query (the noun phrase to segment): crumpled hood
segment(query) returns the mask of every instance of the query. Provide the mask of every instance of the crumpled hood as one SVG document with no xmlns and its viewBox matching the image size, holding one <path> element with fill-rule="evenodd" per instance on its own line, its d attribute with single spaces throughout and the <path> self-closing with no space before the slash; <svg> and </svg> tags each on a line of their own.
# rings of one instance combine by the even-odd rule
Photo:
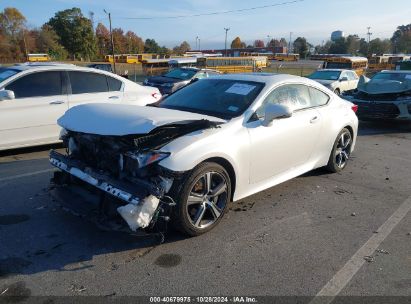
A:
<svg viewBox="0 0 411 304">
<path fill-rule="evenodd" d="M 358 86 L 358 90 L 370 94 L 381 94 L 396 93 L 400 93 L 411 90 L 411 81 L 404 81 L 404 82 L 392 80 L 380 79 L 369 79 L 365 77 L 361 77 Z"/>
<path fill-rule="evenodd" d="M 67 130 L 84 133 L 100 135 L 121 136 L 135 134 L 145 134 L 158 127 L 169 124 L 179 122 L 201 120 L 208 120 L 216 122 L 225 122 L 225 120 L 210 116 L 182 111 L 163 108 L 129 105 L 93 103 L 91 104 L 79 105 L 68 110 L 63 116 L 58 119 L 58 124 Z"/>
</svg>

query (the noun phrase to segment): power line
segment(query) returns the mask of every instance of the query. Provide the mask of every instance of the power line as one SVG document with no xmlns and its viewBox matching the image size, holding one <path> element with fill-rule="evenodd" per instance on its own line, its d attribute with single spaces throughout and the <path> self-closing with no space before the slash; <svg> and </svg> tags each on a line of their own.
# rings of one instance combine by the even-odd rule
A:
<svg viewBox="0 0 411 304">
<path fill-rule="evenodd" d="M 184 18 L 195 17 L 206 16 L 217 15 L 234 13 L 248 11 L 261 9 L 281 6 L 288 5 L 301 2 L 303 2 L 306 0 L 296 0 L 292 1 L 288 1 L 280 3 L 277 3 L 269 5 L 247 8 L 232 10 L 214 12 L 208 13 L 204 13 L 188 15 L 167 16 L 161 17 L 125 17 L 119 18 L 117 19 L 138 20 L 143 20 L 164 19 L 173 19 Z"/>
</svg>

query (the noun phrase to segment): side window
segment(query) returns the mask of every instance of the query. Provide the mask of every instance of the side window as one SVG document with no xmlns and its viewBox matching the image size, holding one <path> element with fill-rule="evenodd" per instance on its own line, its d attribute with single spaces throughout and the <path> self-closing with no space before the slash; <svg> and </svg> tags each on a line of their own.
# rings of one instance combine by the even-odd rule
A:
<svg viewBox="0 0 411 304">
<path fill-rule="evenodd" d="M 294 111 L 312 107 L 310 100 L 310 95 L 308 86 L 303 85 L 293 84 L 291 85 L 284 85 L 276 89 L 269 94 L 263 103 L 263 104 L 257 111 L 257 116 L 261 118 L 264 114 L 264 108 L 266 104 L 281 104 L 285 105 L 289 107 Z"/>
<path fill-rule="evenodd" d="M 317 89 L 310 87 L 309 89 L 311 97 L 310 99 L 313 107 L 320 106 L 322 106 L 328 103 L 329 99 L 329 96 L 326 94 Z"/>
<path fill-rule="evenodd" d="M 107 79 L 109 87 L 109 91 L 120 91 L 122 86 L 122 82 L 119 80 L 109 76 L 107 76 Z"/>
<path fill-rule="evenodd" d="M 15 97 L 18 98 L 41 97 L 51 96 L 58 95 L 62 95 L 62 84 L 61 73 L 58 71 L 50 71 L 48 72 L 35 72 L 17 79 L 10 84 L 5 87 L 6 90 L 10 90 L 14 91 Z"/>
<path fill-rule="evenodd" d="M 70 71 L 68 72 L 71 84 L 72 94 L 94 93 L 103 92 L 108 92 L 108 87 L 107 80 L 105 75 L 91 72 L 86 72 Z"/>
</svg>

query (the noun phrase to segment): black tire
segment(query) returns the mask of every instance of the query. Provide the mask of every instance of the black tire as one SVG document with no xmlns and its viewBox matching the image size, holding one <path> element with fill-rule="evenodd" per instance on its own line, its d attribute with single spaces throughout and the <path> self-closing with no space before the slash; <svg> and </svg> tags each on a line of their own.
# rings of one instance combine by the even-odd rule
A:
<svg viewBox="0 0 411 304">
<path fill-rule="evenodd" d="M 351 133 L 347 128 L 343 128 L 338 135 L 335 141 L 331 151 L 328 163 L 326 167 L 327 170 L 334 173 L 341 172 L 346 166 L 348 162 L 351 150 L 352 142 L 352 137 Z M 341 141 L 343 134 L 347 141 Z M 347 142 L 348 139 L 348 144 Z"/>
<path fill-rule="evenodd" d="M 339 90 L 338 88 L 334 90 L 334 93 L 338 96 L 342 95 L 341 94 L 340 89 Z"/>
<path fill-rule="evenodd" d="M 188 236 L 197 236 L 207 232 L 214 228 L 220 222 L 224 215 L 231 197 L 231 184 L 229 176 L 226 170 L 219 164 L 211 162 L 206 162 L 199 165 L 192 170 L 180 181 L 174 184 L 170 194 L 174 199 L 177 205 L 174 209 L 172 220 L 173 226 L 178 230 Z M 219 186 L 225 182 L 225 191 L 213 198 L 210 190 L 210 195 L 204 194 L 207 192 L 206 187 L 211 190 L 215 187 Z M 206 177 L 210 174 L 211 186 L 207 187 Z M 203 215 L 196 226 L 196 219 L 200 218 L 201 214 Z M 202 202 L 193 202 L 197 200 L 200 200 L 203 194 Z M 194 200 L 189 201 L 189 195 Z"/>
</svg>

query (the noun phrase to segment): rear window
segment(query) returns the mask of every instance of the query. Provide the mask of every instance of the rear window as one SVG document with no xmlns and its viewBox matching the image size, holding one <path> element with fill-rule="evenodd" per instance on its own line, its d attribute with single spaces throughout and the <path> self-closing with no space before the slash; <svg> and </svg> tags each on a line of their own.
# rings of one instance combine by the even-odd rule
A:
<svg viewBox="0 0 411 304">
<path fill-rule="evenodd" d="M 50 72 L 35 72 L 17 79 L 5 87 L 6 90 L 12 90 L 14 93 L 16 98 L 41 97 L 58 95 L 62 95 L 62 86 L 61 73 L 58 71 L 54 71 Z"/>
<path fill-rule="evenodd" d="M 106 76 L 102 74 L 88 72 L 68 71 L 69 76 L 71 85 L 72 94 L 94 93 L 103 92 L 108 92 L 108 86 Z"/>
</svg>

